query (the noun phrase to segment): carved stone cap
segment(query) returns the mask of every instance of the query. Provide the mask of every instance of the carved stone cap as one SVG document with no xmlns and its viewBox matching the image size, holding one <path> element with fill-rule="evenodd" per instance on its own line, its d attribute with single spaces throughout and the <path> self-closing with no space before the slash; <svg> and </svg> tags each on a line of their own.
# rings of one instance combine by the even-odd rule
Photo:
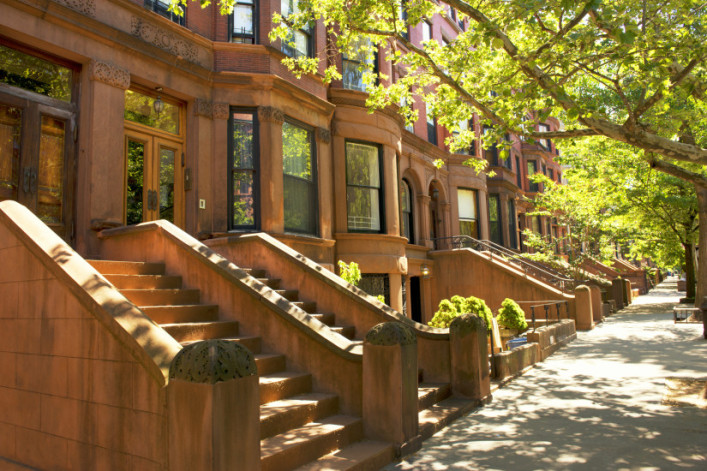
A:
<svg viewBox="0 0 707 471">
<path fill-rule="evenodd" d="M 235 342 L 215 339 L 197 342 L 183 348 L 175 357 L 170 366 L 169 378 L 182 380 L 197 383 L 204 383 L 213 384 L 258 374 L 253 353 L 245 347 Z"/>
<path fill-rule="evenodd" d="M 89 66 L 91 79 L 97 81 L 125 90 L 127 90 L 130 86 L 131 79 L 129 71 L 108 62 L 96 61 L 92 60 Z"/>
<path fill-rule="evenodd" d="M 408 345 L 416 343 L 416 337 L 413 329 L 399 322 L 385 322 L 375 326 L 365 335 L 365 342 L 374 345 L 381 346 Z"/>
<path fill-rule="evenodd" d="M 485 333 L 487 329 L 485 321 L 476 315 L 470 314 L 463 314 L 453 319 L 449 326 L 450 334 L 455 334 L 460 336 L 464 336 L 472 332 L 478 332 L 480 331 Z"/>
<path fill-rule="evenodd" d="M 316 139 L 325 144 L 329 144 L 331 140 L 331 133 L 328 129 L 320 127 L 318 127 L 316 131 Z"/>
<path fill-rule="evenodd" d="M 584 291 L 591 292 L 590 287 L 586 285 L 578 285 L 575 289 L 575 291 Z"/>
<path fill-rule="evenodd" d="M 272 122 L 282 124 L 284 121 L 284 113 L 279 109 L 274 107 L 268 106 L 263 106 L 258 108 L 258 119 L 261 121 Z"/>
</svg>

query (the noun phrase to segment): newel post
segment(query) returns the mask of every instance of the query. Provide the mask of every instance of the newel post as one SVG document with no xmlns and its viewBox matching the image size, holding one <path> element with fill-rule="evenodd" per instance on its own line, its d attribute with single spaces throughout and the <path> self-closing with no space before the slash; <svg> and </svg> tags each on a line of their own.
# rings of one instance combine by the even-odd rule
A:
<svg viewBox="0 0 707 471">
<path fill-rule="evenodd" d="M 167 387 L 169 441 L 169 471 L 206 470 L 260 470 L 260 432 L 258 375 L 253 354 L 242 345 L 224 340 L 207 340 L 187 346 L 177 354 L 170 367 L 170 381 Z"/>
<path fill-rule="evenodd" d="M 614 300 L 616 310 L 618 311 L 624 308 L 625 304 L 624 303 L 624 284 L 622 278 L 617 278 L 612 281 L 612 296 Z"/>
<path fill-rule="evenodd" d="M 490 373 L 488 365 L 487 329 L 485 321 L 477 316 L 470 314 L 465 314 L 454 318 L 449 327 L 451 366 L 451 383 L 453 394 L 482 401 L 490 397 Z"/>
<path fill-rule="evenodd" d="M 376 439 L 394 443 L 399 447 L 418 435 L 417 342 L 414 331 L 410 327 L 398 322 L 386 322 L 374 326 L 366 335 L 363 347 L 363 418 L 365 434 Z"/>
<path fill-rule="evenodd" d="M 576 318 L 576 326 L 577 330 L 590 330 L 594 328 L 592 303 L 590 287 L 584 285 L 580 285 L 575 288 Z"/>
</svg>

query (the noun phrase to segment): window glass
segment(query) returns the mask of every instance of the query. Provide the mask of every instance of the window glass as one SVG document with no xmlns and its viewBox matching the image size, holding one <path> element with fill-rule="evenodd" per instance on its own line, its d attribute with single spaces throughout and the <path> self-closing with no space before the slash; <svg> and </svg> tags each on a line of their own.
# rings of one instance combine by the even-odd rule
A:
<svg viewBox="0 0 707 471">
<path fill-rule="evenodd" d="M 401 226 L 402 228 L 402 236 L 406 237 L 410 243 L 414 243 L 413 232 L 413 220 L 412 197 L 410 186 L 407 181 L 403 179 L 401 182 L 401 202 L 402 222 Z"/>
<path fill-rule="evenodd" d="M 229 121 L 230 129 L 230 179 L 231 191 L 229 197 L 229 210 L 230 228 L 256 228 L 256 189 L 257 181 L 255 177 L 256 171 L 257 146 L 255 112 L 245 111 L 232 108 Z"/>
<path fill-rule="evenodd" d="M 477 191 L 475 190 L 458 188 L 457 192 L 460 230 L 460 234 L 470 236 L 474 238 L 478 238 L 477 198 Z"/>
<path fill-rule="evenodd" d="M 422 29 L 423 36 L 422 40 L 423 42 L 428 41 L 432 39 L 432 25 L 429 23 L 423 20 L 422 25 L 423 31 Z"/>
<path fill-rule="evenodd" d="M 238 43 L 255 44 L 255 0 L 240 0 L 233 6 L 231 41 Z"/>
<path fill-rule="evenodd" d="M 36 93 L 67 102 L 71 102 L 72 71 L 68 68 L 5 46 L 0 45 L 0 82 Z"/>
<path fill-rule="evenodd" d="M 530 178 L 537 173 L 537 161 L 527 161 L 527 175 L 529 182 L 529 192 L 539 192 L 539 183 L 531 181 Z"/>
<path fill-rule="evenodd" d="M 290 34 L 287 40 L 282 42 L 282 52 L 291 57 L 312 57 L 313 53 L 313 49 L 311 45 L 313 27 L 310 25 L 305 28 L 297 30 L 290 30 Z M 291 14 L 299 12 L 298 0 L 281 0 L 281 16 L 286 17 Z"/>
<path fill-rule="evenodd" d="M 546 150 L 550 151 L 551 149 L 550 139 L 538 139 L 538 144 Z M 539 124 L 538 127 L 538 131 L 541 132 L 548 132 L 551 130 L 550 129 L 549 125 L 545 124 Z"/>
<path fill-rule="evenodd" d="M 347 195 L 348 227 L 349 231 L 373 231 L 378 232 L 382 231 L 381 216 L 381 203 L 380 198 L 381 182 L 379 148 L 375 145 L 347 142 L 346 149 Z"/>
<path fill-rule="evenodd" d="M 63 222 L 63 209 L 64 194 L 63 187 L 66 122 L 43 114 L 41 120 L 41 133 L 40 137 L 37 200 L 37 207 L 36 214 L 43 222 L 50 224 Z"/>
<path fill-rule="evenodd" d="M 185 26 L 185 5 L 177 5 L 176 8 L 182 12 L 180 15 L 169 10 L 170 2 L 163 0 L 145 0 L 144 7 L 180 25 Z"/>
<path fill-rule="evenodd" d="M 490 239 L 494 242 L 500 245 L 503 243 L 501 225 L 501 216 L 500 197 L 496 194 L 490 194 L 488 199 L 489 207 L 489 219 Z"/>
<path fill-rule="evenodd" d="M 513 200 L 509 199 L 507 202 L 508 224 L 507 231 L 508 229 L 510 248 L 517 249 L 517 233 L 516 222 L 515 205 Z"/>
<path fill-rule="evenodd" d="M 163 100 L 164 108 L 162 112 L 158 114 L 154 108 L 155 97 L 146 95 L 134 90 L 126 90 L 125 95 L 125 106 L 124 119 L 174 134 L 180 134 L 179 111 L 179 106 Z"/>
<path fill-rule="evenodd" d="M 436 126 L 433 109 L 429 106 L 427 106 L 426 113 L 427 128 L 427 132 L 428 142 L 437 145 L 437 139 Z"/>
<path fill-rule="evenodd" d="M 386 304 L 390 304 L 390 297 L 389 276 L 386 274 L 362 274 L 358 287 L 367 293 L 372 296 L 383 296 Z"/>
<path fill-rule="evenodd" d="M 286 121 L 283 125 L 283 147 L 284 201 L 285 230 L 315 235 L 317 231 L 317 195 L 314 174 L 314 140 L 312 131 Z"/>
<path fill-rule="evenodd" d="M 363 72 L 368 68 L 365 64 L 373 65 L 373 72 L 377 71 L 375 51 L 371 57 L 369 50 L 371 43 L 367 38 L 361 38 L 353 43 L 352 48 L 355 52 L 350 55 L 344 55 L 342 61 L 342 69 L 343 84 L 344 88 L 361 91 L 367 91 L 368 85 L 363 82 Z"/>
</svg>

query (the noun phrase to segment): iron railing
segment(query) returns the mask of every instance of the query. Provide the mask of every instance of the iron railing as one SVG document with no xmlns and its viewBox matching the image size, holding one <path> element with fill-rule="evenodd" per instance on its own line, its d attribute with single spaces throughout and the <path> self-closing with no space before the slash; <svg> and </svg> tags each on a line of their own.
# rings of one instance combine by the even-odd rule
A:
<svg viewBox="0 0 707 471">
<path fill-rule="evenodd" d="M 485 240 L 478 240 L 466 235 L 460 235 L 456 236 L 432 239 L 435 250 L 449 249 L 454 250 L 468 248 L 480 252 L 488 253 L 489 259 L 493 259 L 494 256 L 522 270 L 524 274 L 531 276 L 551 285 L 563 292 L 572 291 L 579 281 L 564 276 L 550 268 L 528 259 L 513 251 L 493 242 Z"/>
<path fill-rule="evenodd" d="M 564 306 L 564 311 L 565 319 L 570 319 L 569 306 L 569 301 L 545 300 L 547 301 L 517 301 L 518 305 L 530 304 L 532 328 L 534 332 L 536 329 L 536 324 L 537 312 L 543 312 L 545 321 L 544 325 L 558 323 L 562 320 L 561 311 L 561 306 Z"/>
</svg>

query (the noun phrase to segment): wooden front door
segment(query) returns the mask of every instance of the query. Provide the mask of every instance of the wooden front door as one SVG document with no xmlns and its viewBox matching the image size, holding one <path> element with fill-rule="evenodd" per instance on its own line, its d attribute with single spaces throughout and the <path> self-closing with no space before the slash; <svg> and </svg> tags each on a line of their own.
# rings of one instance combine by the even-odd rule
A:
<svg viewBox="0 0 707 471">
<path fill-rule="evenodd" d="M 73 128 L 75 121 L 75 112 L 49 105 L 44 97 L 32 100 L 28 93 L 26 97 L 0 92 L 0 200 L 11 199 L 19 202 L 27 207 L 60 236 L 71 244 L 73 238 L 74 140 Z"/>
<path fill-rule="evenodd" d="M 184 198 L 182 166 L 183 153 L 181 143 L 161 136 L 125 129 L 125 222 L 129 225 L 152 220 L 165 219 L 183 228 Z"/>
</svg>

